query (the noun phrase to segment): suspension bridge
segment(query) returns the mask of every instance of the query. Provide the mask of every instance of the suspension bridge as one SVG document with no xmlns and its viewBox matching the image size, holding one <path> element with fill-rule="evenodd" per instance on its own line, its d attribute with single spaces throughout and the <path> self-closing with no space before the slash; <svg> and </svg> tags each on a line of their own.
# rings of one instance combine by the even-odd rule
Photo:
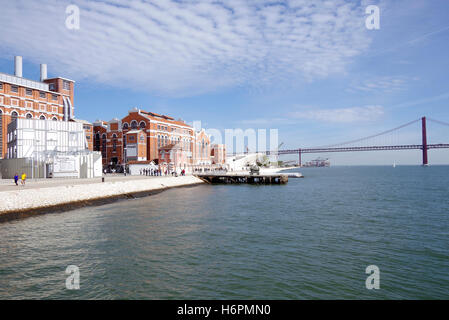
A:
<svg viewBox="0 0 449 320">
<path fill-rule="evenodd" d="M 343 152 L 381 151 L 394 150 L 422 150 L 422 165 L 427 166 L 428 164 L 428 150 L 433 149 L 442 149 L 449 148 L 449 143 L 429 144 L 427 140 L 427 120 L 445 126 L 449 126 L 449 123 L 442 121 L 424 117 L 407 123 L 392 129 L 373 135 L 354 140 L 344 142 L 324 147 L 304 148 L 270 151 L 262 152 L 268 155 L 283 155 L 298 154 L 298 163 L 301 167 L 301 158 L 302 154 L 326 153 Z M 378 137 L 389 134 L 416 123 L 421 122 L 421 144 L 415 144 L 378 145 L 360 146 L 349 146 L 347 145 L 355 144 Z"/>
</svg>

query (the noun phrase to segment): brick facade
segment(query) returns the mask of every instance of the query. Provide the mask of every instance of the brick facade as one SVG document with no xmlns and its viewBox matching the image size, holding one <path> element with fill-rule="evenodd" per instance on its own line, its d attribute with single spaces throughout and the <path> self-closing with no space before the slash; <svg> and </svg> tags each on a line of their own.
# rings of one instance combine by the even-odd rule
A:
<svg viewBox="0 0 449 320">
<path fill-rule="evenodd" d="M 191 165 L 211 163 L 210 137 L 203 130 L 199 132 L 195 132 L 194 128 L 188 125 L 183 120 L 176 120 L 170 116 L 162 115 L 134 108 L 128 112 L 126 116 L 121 119 L 114 119 L 109 122 L 100 121 L 94 122 L 94 150 L 100 151 L 105 155 L 103 161 L 104 166 L 108 166 L 123 165 L 127 163 L 136 161 L 135 156 L 128 157 L 126 145 L 128 142 L 125 138 L 129 132 L 141 131 L 146 134 L 145 142 L 146 146 L 146 159 L 140 156 L 141 161 L 152 161 L 157 164 L 162 162 L 167 163 L 175 163 L 177 167 L 181 168 Z M 115 151 L 113 151 L 113 145 L 115 145 Z M 165 151 L 161 154 L 161 150 Z"/>
<path fill-rule="evenodd" d="M 29 80 L 19 76 L 0 73 L 0 158 L 6 158 L 7 150 L 7 127 L 13 118 L 25 118 L 60 121 L 74 119 L 74 89 L 75 81 L 59 77 L 37 81 Z M 86 135 L 91 130 L 86 127 Z"/>
</svg>

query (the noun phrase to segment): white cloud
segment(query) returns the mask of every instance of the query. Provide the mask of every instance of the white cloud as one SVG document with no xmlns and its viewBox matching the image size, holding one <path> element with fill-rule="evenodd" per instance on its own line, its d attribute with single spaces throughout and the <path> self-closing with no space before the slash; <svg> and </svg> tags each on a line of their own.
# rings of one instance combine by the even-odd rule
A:
<svg viewBox="0 0 449 320">
<path fill-rule="evenodd" d="M 420 79 L 417 77 L 395 76 L 383 76 L 379 77 L 368 77 L 362 80 L 352 82 L 348 91 L 351 92 L 357 91 L 368 92 L 373 92 L 390 93 L 405 90 L 413 81 L 417 81 Z"/>
<path fill-rule="evenodd" d="M 384 107 L 375 105 L 373 106 L 351 107 L 347 108 L 333 109 L 317 109 L 300 111 L 294 112 L 290 114 L 291 117 L 297 119 L 303 119 L 327 122 L 340 123 L 347 123 L 354 122 L 369 121 L 376 120 L 384 114 Z"/>
<path fill-rule="evenodd" d="M 230 0 L 219 2 L 185 0 L 181 1 L 166 0 L 156 1 L 91 1 L 83 0 L 73 1 L 81 10 L 80 30 L 68 30 L 65 26 L 65 8 L 69 3 L 64 1 L 50 0 L 33 1 L 17 0 L 13 1 L 2 1 L 0 15 L 1 43 L 0 56 L 7 59 L 18 53 L 34 63 L 44 62 L 49 64 L 49 72 L 79 80 L 87 78 L 115 86 L 125 86 L 167 95 L 192 95 L 237 86 L 265 87 L 275 85 L 292 85 L 301 80 L 312 80 L 345 71 L 346 66 L 351 59 L 367 49 L 371 41 L 364 27 L 364 10 L 357 3 L 341 1 L 288 1 L 282 4 L 251 0 Z"/>
<path fill-rule="evenodd" d="M 263 117 L 251 119 L 239 120 L 235 122 L 245 125 L 277 125 L 296 124 L 301 120 L 312 120 L 320 122 L 339 123 L 364 122 L 377 120 L 384 115 L 384 108 L 378 105 L 342 108 L 330 109 L 322 109 L 311 107 L 312 106 L 301 107 L 299 111 L 292 112 L 281 117 Z"/>
</svg>

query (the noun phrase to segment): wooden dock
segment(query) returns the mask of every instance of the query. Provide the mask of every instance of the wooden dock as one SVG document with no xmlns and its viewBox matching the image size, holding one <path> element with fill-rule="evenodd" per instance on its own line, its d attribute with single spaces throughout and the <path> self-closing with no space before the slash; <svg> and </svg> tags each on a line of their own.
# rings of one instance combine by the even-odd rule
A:
<svg viewBox="0 0 449 320">
<path fill-rule="evenodd" d="M 231 174 L 233 173 L 225 174 L 202 173 L 194 175 L 207 183 L 212 184 L 244 184 L 242 183 L 251 184 L 266 184 L 264 185 L 273 184 L 284 184 L 288 183 L 288 175 L 284 174 L 267 174 L 263 175 L 239 174 Z"/>
</svg>

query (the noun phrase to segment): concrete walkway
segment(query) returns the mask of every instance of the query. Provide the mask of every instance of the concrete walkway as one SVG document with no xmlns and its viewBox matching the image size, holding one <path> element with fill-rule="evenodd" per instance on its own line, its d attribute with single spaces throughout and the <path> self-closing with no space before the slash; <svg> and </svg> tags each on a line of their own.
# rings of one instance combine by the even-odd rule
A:
<svg viewBox="0 0 449 320">
<path fill-rule="evenodd" d="M 54 178 L 50 179 L 27 179 L 25 186 L 21 185 L 20 178 L 18 182 L 20 186 L 16 186 L 13 179 L 0 179 L 0 192 L 5 191 L 9 191 L 25 189 L 45 188 L 59 186 L 74 185 L 87 184 L 102 183 L 102 178 L 77 179 L 75 178 Z M 129 175 L 125 176 L 122 174 L 105 174 L 105 182 L 130 181 L 135 181 L 147 179 L 163 179 L 173 177 L 171 176 L 131 176 Z"/>
<path fill-rule="evenodd" d="M 131 195 L 146 192 L 182 186 L 193 185 L 203 183 L 202 179 L 192 176 L 159 176 L 155 177 L 149 176 L 129 176 L 111 175 L 105 177 L 105 182 L 101 183 L 101 178 L 91 179 L 59 179 L 33 180 L 27 181 L 26 186 L 16 186 L 13 182 L 8 185 L 4 185 L 0 186 L 0 215 L 16 212 L 28 211 L 38 209 L 62 206 L 69 204 L 83 202 L 90 202 L 95 200 L 111 198 L 123 198 L 124 195 Z"/>
</svg>

